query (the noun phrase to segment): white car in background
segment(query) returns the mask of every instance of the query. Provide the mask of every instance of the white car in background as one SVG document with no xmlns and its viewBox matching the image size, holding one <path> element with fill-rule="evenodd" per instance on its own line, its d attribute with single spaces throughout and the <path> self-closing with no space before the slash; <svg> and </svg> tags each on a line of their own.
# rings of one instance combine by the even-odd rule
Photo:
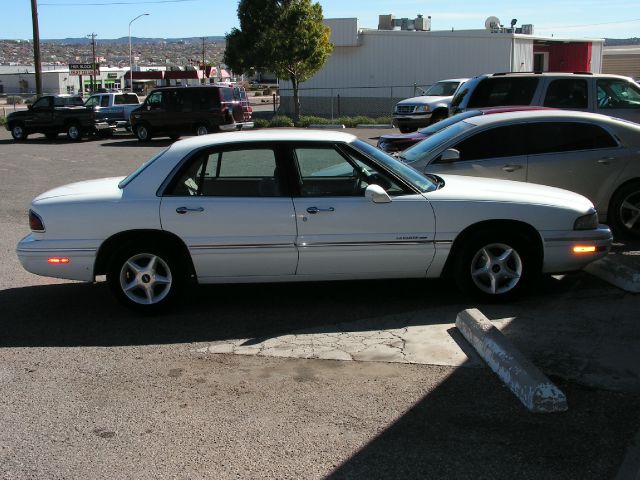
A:
<svg viewBox="0 0 640 480">
<path fill-rule="evenodd" d="M 173 301 L 191 279 L 201 283 L 275 282 L 453 276 L 461 288 L 486 299 L 510 299 L 539 274 L 575 271 L 608 253 L 612 239 L 610 229 L 600 225 L 592 203 L 581 195 L 555 188 L 505 181 L 455 176 L 425 176 L 352 135 L 336 132 L 297 130 L 211 134 L 177 142 L 125 178 L 110 178 L 70 184 L 44 193 L 33 200 L 29 214 L 31 233 L 18 243 L 17 254 L 26 270 L 44 276 L 89 281 L 104 273 L 115 295 L 130 307 L 151 311 Z"/>
</svg>

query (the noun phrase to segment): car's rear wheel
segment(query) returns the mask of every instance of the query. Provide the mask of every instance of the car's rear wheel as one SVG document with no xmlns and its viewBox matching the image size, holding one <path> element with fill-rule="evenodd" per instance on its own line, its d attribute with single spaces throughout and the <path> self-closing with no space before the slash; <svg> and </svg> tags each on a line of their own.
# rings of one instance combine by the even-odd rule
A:
<svg viewBox="0 0 640 480">
<path fill-rule="evenodd" d="M 525 238 L 519 235 L 502 232 L 487 231 L 473 232 L 462 247 L 462 251 L 457 253 L 454 265 L 454 273 L 456 282 L 460 289 L 486 301 L 504 301 L 519 295 L 540 271 L 540 266 L 533 251 Z"/>
<path fill-rule="evenodd" d="M 22 141 L 26 140 L 28 136 L 27 132 L 22 124 L 18 123 L 19 124 L 14 124 L 11 128 L 11 133 L 13 138 L 17 141 Z"/>
<path fill-rule="evenodd" d="M 142 247 L 144 246 L 125 248 L 112 258 L 107 275 L 107 279 L 111 289 L 117 298 L 128 307 L 141 311 L 151 312 L 169 305 L 174 302 L 181 292 L 186 281 L 186 274 L 177 258 L 166 249 L 160 246 Z"/>
<path fill-rule="evenodd" d="M 611 227 L 618 238 L 640 238 L 640 182 L 635 181 L 624 186 L 617 191 L 612 198 L 608 215 Z"/>
<path fill-rule="evenodd" d="M 208 126 L 203 124 L 200 124 L 195 127 L 195 133 L 197 136 L 206 135 L 210 133 L 210 130 Z"/>
<path fill-rule="evenodd" d="M 151 141 L 152 137 L 151 132 L 149 128 L 146 124 L 141 124 L 137 126 L 136 125 L 135 131 L 137 139 L 142 142 L 147 142 Z"/>
<path fill-rule="evenodd" d="M 80 141 L 82 137 L 82 130 L 79 124 L 74 122 L 75 123 L 70 123 L 66 128 L 66 134 L 68 139 L 72 141 Z"/>
</svg>

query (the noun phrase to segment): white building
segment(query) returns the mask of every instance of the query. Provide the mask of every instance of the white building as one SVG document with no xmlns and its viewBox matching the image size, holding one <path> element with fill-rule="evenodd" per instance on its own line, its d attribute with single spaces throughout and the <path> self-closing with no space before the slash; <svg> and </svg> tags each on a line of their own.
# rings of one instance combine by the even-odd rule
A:
<svg viewBox="0 0 640 480">
<path fill-rule="evenodd" d="M 599 73 L 601 69 L 603 39 L 562 39 L 533 36 L 533 25 L 522 29 L 497 27 L 480 30 L 450 31 L 428 31 L 430 22 L 420 17 L 408 22 L 410 28 L 420 23 L 424 31 L 389 29 L 388 16 L 382 16 L 380 29 L 360 29 L 356 18 L 327 19 L 323 22 L 331 28 L 331 41 L 334 46 L 333 52 L 323 68 L 301 86 L 301 114 L 333 115 L 390 115 L 396 101 L 421 93 L 417 87 L 424 87 L 442 79 L 470 77 L 484 73 L 522 71 L 587 71 Z M 280 84 L 282 108 L 287 113 L 291 112 L 291 82 L 283 78 Z M 523 35 L 520 31 L 532 32 Z"/>
</svg>

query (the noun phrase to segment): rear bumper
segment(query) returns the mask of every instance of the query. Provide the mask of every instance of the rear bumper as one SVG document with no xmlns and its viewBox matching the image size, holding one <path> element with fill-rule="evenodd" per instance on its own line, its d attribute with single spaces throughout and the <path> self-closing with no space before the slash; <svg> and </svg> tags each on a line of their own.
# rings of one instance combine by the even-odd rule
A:
<svg viewBox="0 0 640 480">
<path fill-rule="evenodd" d="M 219 128 L 222 131 L 232 131 L 237 130 L 250 129 L 254 127 L 254 122 L 250 121 L 248 122 L 236 122 L 236 123 L 220 125 Z"/>
</svg>

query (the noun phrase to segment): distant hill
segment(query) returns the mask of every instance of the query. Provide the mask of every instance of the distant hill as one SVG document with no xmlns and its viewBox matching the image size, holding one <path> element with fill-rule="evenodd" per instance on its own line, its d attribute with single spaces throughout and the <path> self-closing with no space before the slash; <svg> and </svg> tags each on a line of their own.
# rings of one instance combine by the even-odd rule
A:
<svg viewBox="0 0 640 480">
<path fill-rule="evenodd" d="M 168 38 L 153 38 L 131 37 L 132 44 L 201 44 L 202 37 Z M 91 39 L 84 37 L 78 38 L 52 39 L 41 39 L 43 43 L 66 45 L 85 45 L 91 43 Z M 97 42 L 101 44 L 112 44 L 116 45 L 129 44 L 129 36 L 115 39 L 104 39 L 97 37 Z M 225 36 L 206 36 L 205 39 L 210 42 L 213 41 L 225 41 Z"/>
<path fill-rule="evenodd" d="M 632 37 L 634 38 L 620 39 L 612 39 L 606 38 L 605 41 L 605 46 L 629 45 L 640 45 L 640 38 L 636 37 Z"/>
</svg>

